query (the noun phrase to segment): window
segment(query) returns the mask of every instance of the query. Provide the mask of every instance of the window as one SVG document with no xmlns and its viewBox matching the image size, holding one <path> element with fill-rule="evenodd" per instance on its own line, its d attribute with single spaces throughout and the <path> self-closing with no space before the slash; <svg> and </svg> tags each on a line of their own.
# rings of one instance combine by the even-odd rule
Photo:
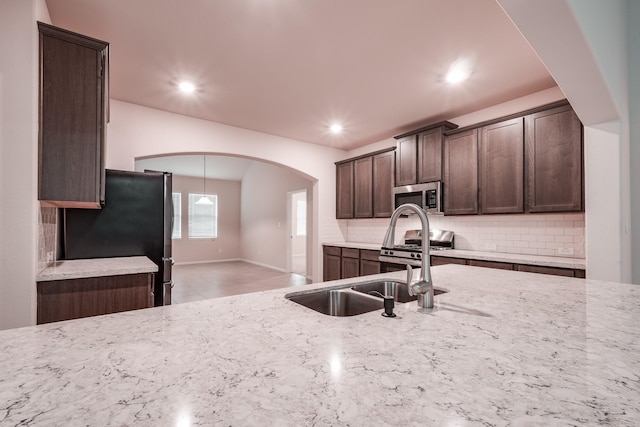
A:
<svg viewBox="0 0 640 427">
<path fill-rule="evenodd" d="M 306 215 L 307 217 L 306 208 L 306 200 L 297 200 L 296 207 L 296 236 L 306 236 Z"/>
<path fill-rule="evenodd" d="M 172 239 L 181 239 L 181 227 L 182 223 L 181 218 L 181 214 L 182 210 L 181 205 L 181 193 L 172 193 L 173 211 L 172 237 Z"/>
<path fill-rule="evenodd" d="M 189 238 L 217 238 L 217 195 L 209 194 L 205 195 L 201 194 L 193 194 L 189 193 L 189 213 L 188 230 Z M 204 196 L 208 198 L 213 204 L 197 204 L 196 202 Z"/>
</svg>

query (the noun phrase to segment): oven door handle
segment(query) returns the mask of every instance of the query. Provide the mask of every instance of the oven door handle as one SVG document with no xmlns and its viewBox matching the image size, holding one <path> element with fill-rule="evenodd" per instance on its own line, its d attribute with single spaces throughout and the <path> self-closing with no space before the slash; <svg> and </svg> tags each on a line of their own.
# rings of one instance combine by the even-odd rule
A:
<svg viewBox="0 0 640 427">
<path fill-rule="evenodd" d="M 407 258 L 403 258 L 391 257 L 380 255 L 379 257 L 379 261 L 388 263 L 404 265 L 410 265 L 416 267 L 421 267 L 421 261 L 417 259 L 412 260 Z"/>
</svg>

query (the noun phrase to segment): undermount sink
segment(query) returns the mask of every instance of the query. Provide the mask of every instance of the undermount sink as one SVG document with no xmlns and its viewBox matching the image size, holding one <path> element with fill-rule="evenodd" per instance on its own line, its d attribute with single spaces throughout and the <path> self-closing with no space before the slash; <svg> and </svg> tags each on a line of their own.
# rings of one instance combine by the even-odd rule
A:
<svg viewBox="0 0 640 427">
<path fill-rule="evenodd" d="M 307 292 L 298 292 L 285 295 L 287 299 L 323 314 L 333 316 L 343 317 L 357 315 L 373 311 L 384 309 L 384 296 L 393 296 L 395 301 L 399 303 L 404 303 L 417 300 L 417 296 L 409 295 L 406 283 L 389 279 L 370 281 L 353 283 L 337 289 L 323 289 Z M 448 292 L 445 290 L 434 288 L 434 294 L 436 295 Z"/>
<path fill-rule="evenodd" d="M 291 294 L 284 296 L 288 299 L 318 312 L 328 315 L 344 317 L 357 315 L 372 311 L 383 309 L 383 301 L 382 299 L 352 292 L 347 289 L 334 289 L 332 290 L 321 290 L 313 292 L 298 294 Z"/>
<path fill-rule="evenodd" d="M 381 281 L 377 281 L 353 285 L 352 289 L 359 292 L 380 297 L 387 296 L 392 296 L 396 302 L 403 303 L 417 300 L 417 295 L 410 295 L 406 283 L 392 280 L 383 280 Z M 445 290 L 434 288 L 434 295 L 438 295 L 446 292 Z"/>
</svg>

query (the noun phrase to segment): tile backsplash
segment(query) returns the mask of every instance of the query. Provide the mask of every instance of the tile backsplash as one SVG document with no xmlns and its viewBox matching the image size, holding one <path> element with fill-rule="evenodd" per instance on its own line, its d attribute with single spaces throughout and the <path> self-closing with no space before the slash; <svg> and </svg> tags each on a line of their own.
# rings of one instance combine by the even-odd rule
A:
<svg viewBox="0 0 640 427">
<path fill-rule="evenodd" d="M 431 228 L 449 230 L 455 233 L 455 248 L 459 249 L 535 255 L 585 258 L 585 213 L 559 213 L 554 214 L 487 215 L 481 216 L 457 216 L 453 217 L 430 215 L 429 219 Z M 345 220 L 347 229 L 346 241 L 355 242 L 382 243 L 390 219 L 358 219 L 356 220 Z M 420 223 L 417 217 L 399 218 L 396 230 L 396 243 L 400 242 L 407 229 L 420 229 Z"/>
<path fill-rule="evenodd" d="M 41 206 L 40 209 L 38 225 L 39 232 L 38 247 L 38 271 L 41 271 L 45 268 L 52 262 L 56 260 L 57 237 L 58 223 L 58 208 Z"/>
</svg>

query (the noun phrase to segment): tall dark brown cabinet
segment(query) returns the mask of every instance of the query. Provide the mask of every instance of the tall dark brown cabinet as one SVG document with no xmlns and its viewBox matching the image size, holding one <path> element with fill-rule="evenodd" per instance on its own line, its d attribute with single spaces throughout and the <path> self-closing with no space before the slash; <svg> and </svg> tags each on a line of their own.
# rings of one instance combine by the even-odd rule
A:
<svg viewBox="0 0 640 427">
<path fill-rule="evenodd" d="M 354 164 L 352 160 L 348 162 L 336 163 L 336 219 L 348 219 L 354 217 Z"/>
<path fill-rule="evenodd" d="M 480 212 L 489 214 L 504 213 L 524 213 L 524 142 L 523 119 L 518 118 L 485 126 L 480 129 L 479 154 L 479 176 Z"/>
<path fill-rule="evenodd" d="M 478 129 L 474 129 L 447 136 L 444 143 L 444 214 L 449 215 L 478 214 Z"/>
<path fill-rule="evenodd" d="M 582 211 L 584 191 L 583 186 L 583 153 L 582 124 L 569 104 L 562 106 L 538 112 L 525 116 L 525 135 L 526 157 L 527 211 L 535 212 Z"/>
<path fill-rule="evenodd" d="M 66 207 L 99 208 L 104 200 L 104 153 L 105 131 L 108 113 L 108 43 L 39 22 L 40 62 L 39 145 L 39 183 L 38 198 L 55 206 Z"/>
<path fill-rule="evenodd" d="M 394 185 L 395 161 L 395 151 L 387 151 L 373 156 L 373 217 L 378 218 L 390 218 L 394 209 L 394 204 L 392 192 Z"/>
<path fill-rule="evenodd" d="M 354 160 L 354 218 L 371 218 L 373 215 L 373 158 L 370 156 Z"/>
</svg>

